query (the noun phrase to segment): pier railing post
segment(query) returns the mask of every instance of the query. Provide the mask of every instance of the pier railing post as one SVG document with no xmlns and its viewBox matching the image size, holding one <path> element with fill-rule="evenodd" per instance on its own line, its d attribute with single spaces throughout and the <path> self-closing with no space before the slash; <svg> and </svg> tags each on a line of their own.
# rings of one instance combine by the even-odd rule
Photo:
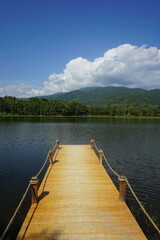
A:
<svg viewBox="0 0 160 240">
<path fill-rule="evenodd" d="M 49 150 L 49 154 L 50 164 L 53 164 L 53 151 L 51 150 Z"/>
<path fill-rule="evenodd" d="M 92 149 L 94 149 L 94 142 L 93 138 L 90 142 L 91 148 Z"/>
<path fill-rule="evenodd" d="M 38 201 L 38 185 L 39 181 L 38 177 L 32 177 L 30 181 L 31 187 L 31 191 L 32 203 L 37 203 Z"/>
<path fill-rule="evenodd" d="M 102 164 L 103 156 L 103 151 L 101 150 L 99 150 L 99 163 Z"/>
<path fill-rule="evenodd" d="M 126 191 L 126 180 L 125 176 L 120 176 L 119 178 L 118 176 L 119 182 L 119 198 L 121 201 L 125 201 Z"/>
<path fill-rule="evenodd" d="M 56 140 L 56 147 L 58 150 L 59 146 L 59 140 Z"/>
</svg>

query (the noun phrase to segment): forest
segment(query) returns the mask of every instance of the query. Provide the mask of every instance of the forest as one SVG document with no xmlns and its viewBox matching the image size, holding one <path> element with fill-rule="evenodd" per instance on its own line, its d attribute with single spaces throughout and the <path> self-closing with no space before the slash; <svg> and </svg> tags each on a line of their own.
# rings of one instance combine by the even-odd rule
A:
<svg viewBox="0 0 160 240">
<path fill-rule="evenodd" d="M 128 104 L 111 104 L 100 106 L 86 105 L 82 104 L 77 100 L 72 100 L 71 102 L 67 102 L 62 100 L 54 100 L 42 98 L 32 98 L 25 100 L 18 99 L 14 97 L 8 96 L 0 97 L 0 113 L 13 114 L 11 115 L 40 116 L 40 115 L 47 116 L 85 116 L 89 115 L 96 116 L 100 115 L 111 116 L 134 116 L 139 117 L 137 116 L 154 117 L 160 117 L 160 105 L 150 105 Z"/>
</svg>

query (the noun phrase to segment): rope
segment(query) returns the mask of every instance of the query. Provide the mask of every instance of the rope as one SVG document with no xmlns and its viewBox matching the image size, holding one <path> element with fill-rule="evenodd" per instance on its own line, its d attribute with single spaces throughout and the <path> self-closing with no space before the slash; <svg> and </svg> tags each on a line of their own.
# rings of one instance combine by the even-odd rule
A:
<svg viewBox="0 0 160 240">
<path fill-rule="evenodd" d="M 150 221 L 155 228 L 160 235 L 160 230 L 157 226 L 153 221 L 152 219 L 146 211 L 145 209 L 139 200 L 131 186 L 127 179 L 126 178 L 126 182 L 132 193 L 136 200 L 140 206 L 144 213 Z"/>
<path fill-rule="evenodd" d="M 46 164 L 48 160 L 49 156 L 49 151 L 45 160 L 44 163 L 39 171 L 35 176 L 36 177 L 38 177 L 42 171 Z"/>
<path fill-rule="evenodd" d="M 120 176 L 111 166 L 106 158 L 104 154 L 104 151 L 103 153 L 103 157 L 108 166 L 113 173 L 118 177 L 120 177 Z M 94 145 L 97 151 L 99 152 L 100 150 L 97 146 L 95 142 L 94 141 Z"/>
<path fill-rule="evenodd" d="M 42 171 L 46 164 L 48 160 L 49 156 L 49 150 L 48 153 L 43 165 L 42 166 L 38 173 L 34 176 L 37 177 L 38 177 Z M 56 144 L 52 150 L 53 152 L 55 150 L 56 146 Z"/>
<path fill-rule="evenodd" d="M 98 148 L 95 142 L 94 141 L 94 145 L 97 151 L 99 152 L 101 150 L 99 149 Z"/>
<path fill-rule="evenodd" d="M 19 209 L 21 206 L 23 201 L 27 194 L 30 187 L 30 183 L 29 183 L 27 188 L 24 194 L 23 195 L 22 199 L 21 200 L 14 213 L 8 224 L 3 233 L 0 239 L 2 240 L 6 234 L 12 223 L 16 215 L 19 210 Z"/>
<path fill-rule="evenodd" d="M 136 200 L 144 213 L 155 228 L 160 235 L 160 230 L 157 226 L 153 221 L 152 219 L 146 211 L 145 209 L 139 200 L 131 186 L 130 183 L 129 183 L 127 178 L 125 178 L 125 180 L 128 186 Z M 118 178 L 121 177 L 111 166 L 105 156 L 103 152 L 103 157 L 105 161 L 110 169 Z M 97 150 L 98 152 L 99 150 L 98 148 L 95 143 L 94 145 Z"/>
<path fill-rule="evenodd" d="M 6 234 L 10 227 L 16 215 L 19 210 L 19 209 L 21 206 L 27 194 L 31 184 L 29 183 L 23 196 L 13 215 L 4 231 L 3 234 L 2 234 L 0 239 L 2 240 Z M 38 177 L 42 171 L 47 162 L 47 161 L 49 157 L 49 151 L 43 165 L 35 177 Z M 52 150 L 53 152 L 56 148 L 56 144 Z"/>
<path fill-rule="evenodd" d="M 121 177 L 111 166 L 105 156 L 103 152 L 103 157 L 105 161 L 110 169 L 117 177 Z"/>
</svg>

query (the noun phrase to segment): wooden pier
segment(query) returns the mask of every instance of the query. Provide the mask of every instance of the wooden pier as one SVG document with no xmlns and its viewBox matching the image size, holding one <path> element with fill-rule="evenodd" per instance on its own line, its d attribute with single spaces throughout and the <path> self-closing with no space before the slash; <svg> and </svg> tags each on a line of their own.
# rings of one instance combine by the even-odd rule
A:
<svg viewBox="0 0 160 240">
<path fill-rule="evenodd" d="M 18 240 L 23 239 L 32 239 L 73 240 L 142 240 L 147 239 L 124 201 L 119 200 L 119 193 L 106 171 L 101 163 L 101 159 L 98 158 L 90 145 L 61 145 L 57 151 L 54 158 L 49 167 L 38 191 L 38 203 L 32 203 L 32 204 L 23 224 L 17 237 Z M 34 196 L 32 201 L 36 200 L 36 196 Z"/>
</svg>

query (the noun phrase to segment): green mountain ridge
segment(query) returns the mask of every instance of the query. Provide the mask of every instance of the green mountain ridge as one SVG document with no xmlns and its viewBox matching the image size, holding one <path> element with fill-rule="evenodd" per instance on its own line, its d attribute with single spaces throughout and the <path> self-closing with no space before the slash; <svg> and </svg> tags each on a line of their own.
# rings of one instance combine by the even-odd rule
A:
<svg viewBox="0 0 160 240">
<path fill-rule="evenodd" d="M 160 105 L 160 89 L 148 90 L 138 88 L 116 87 L 109 86 L 107 87 L 95 87 L 81 88 L 81 89 L 68 92 L 64 93 L 56 93 L 52 95 L 46 96 L 42 96 L 39 98 L 44 98 L 56 100 L 63 100 L 69 102 L 76 99 L 77 100 L 81 102 L 82 104 L 89 105 L 99 106 L 113 104 L 129 104 L 150 105 Z"/>
</svg>

